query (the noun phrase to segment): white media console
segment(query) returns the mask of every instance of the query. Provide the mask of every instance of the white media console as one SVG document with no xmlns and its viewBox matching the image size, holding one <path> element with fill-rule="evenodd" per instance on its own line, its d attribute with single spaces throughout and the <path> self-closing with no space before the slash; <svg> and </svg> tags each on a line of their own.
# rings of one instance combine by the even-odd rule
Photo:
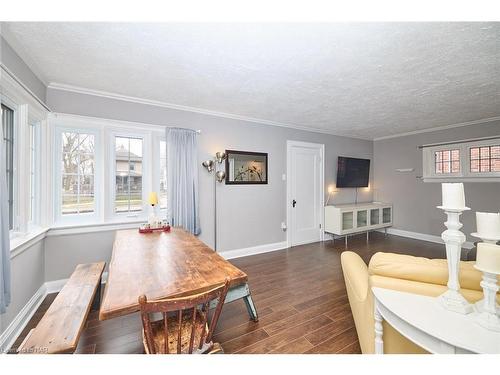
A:
<svg viewBox="0 0 500 375">
<path fill-rule="evenodd" d="M 392 204 L 377 202 L 370 202 L 368 203 L 347 204 L 337 205 L 331 205 L 325 206 L 325 225 L 324 230 L 329 233 L 341 236 L 345 236 L 346 245 L 348 235 L 366 232 L 368 241 L 369 231 L 388 227 L 392 226 Z"/>
</svg>

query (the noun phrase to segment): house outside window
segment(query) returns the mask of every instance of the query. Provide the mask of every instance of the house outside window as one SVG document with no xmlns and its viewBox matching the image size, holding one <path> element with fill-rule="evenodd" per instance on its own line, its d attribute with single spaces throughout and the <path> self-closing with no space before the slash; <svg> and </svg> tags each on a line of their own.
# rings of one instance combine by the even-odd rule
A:
<svg viewBox="0 0 500 375">
<path fill-rule="evenodd" d="M 88 213 L 93 213 L 95 209 L 94 182 L 95 170 L 94 158 L 95 154 L 95 136 L 91 134 L 75 132 L 64 132 L 62 135 L 62 182 L 62 202 L 61 211 L 62 215 Z"/>
<path fill-rule="evenodd" d="M 121 137 L 116 136 L 115 139 L 115 157 L 116 167 L 115 172 L 116 176 L 115 183 L 115 212 L 133 212 L 142 211 L 143 207 L 142 195 L 143 189 L 142 163 L 143 159 L 143 140 L 139 138 Z"/>
</svg>

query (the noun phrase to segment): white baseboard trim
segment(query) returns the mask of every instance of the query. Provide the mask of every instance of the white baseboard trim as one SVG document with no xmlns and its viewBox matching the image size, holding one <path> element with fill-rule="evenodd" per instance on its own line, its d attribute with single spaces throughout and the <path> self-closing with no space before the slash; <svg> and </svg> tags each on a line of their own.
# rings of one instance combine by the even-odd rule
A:
<svg viewBox="0 0 500 375">
<path fill-rule="evenodd" d="M 53 293 L 59 293 L 68 280 L 69 279 L 61 279 L 59 280 L 49 281 L 44 283 L 31 298 L 25 306 L 20 311 L 12 321 L 4 332 L 0 336 L 0 353 L 4 353 L 8 351 L 22 332 L 47 295 Z M 108 271 L 102 273 L 102 283 L 105 284 L 108 276 Z"/>
<path fill-rule="evenodd" d="M 282 241 L 284 242 L 280 242 L 262 245 L 251 247 L 220 252 L 219 255 L 226 259 L 233 259 L 242 257 L 276 251 L 288 248 L 287 247 L 287 241 Z"/>
<path fill-rule="evenodd" d="M 408 231 L 395 228 L 387 228 L 387 233 L 393 235 L 409 238 L 435 243 L 444 244 L 443 240 L 440 236 L 432 235 L 421 233 Z M 472 249 L 474 246 L 473 242 L 467 241 L 461 246 L 466 249 Z M 384 231 L 383 229 L 378 231 L 383 233 Z"/>
<path fill-rule="evenodd" d="M 0 336 L 0 353 L 6 353 L 12 346 L 28 323 L 47 295 L 45 284 L 43 284 L 30 299 L 11 322 L 4 332 Z"/>
</svg>

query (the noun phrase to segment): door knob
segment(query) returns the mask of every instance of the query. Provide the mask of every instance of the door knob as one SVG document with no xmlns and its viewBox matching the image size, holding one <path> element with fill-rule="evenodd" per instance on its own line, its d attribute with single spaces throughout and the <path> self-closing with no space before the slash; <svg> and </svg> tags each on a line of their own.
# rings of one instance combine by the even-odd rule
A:
<svg viewBox="0 0 500 375">
<path fill-rule="evenodd" d="M 292 201 L 292 207 L 295 208 L 296 204 L 297 203 L 295 199 Z"/>
</svg>

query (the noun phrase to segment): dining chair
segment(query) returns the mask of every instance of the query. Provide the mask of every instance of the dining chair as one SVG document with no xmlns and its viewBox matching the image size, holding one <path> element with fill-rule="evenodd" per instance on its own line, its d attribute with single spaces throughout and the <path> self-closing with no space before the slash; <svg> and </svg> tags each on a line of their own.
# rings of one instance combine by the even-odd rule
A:
<svg viewBox="0 0 500 375">
<path fill-rule="evenodd" d="M 230 279 L 226 278 L 225 282 L 207 290 L 196 294 L 179 297 L 148 301 L 146 295 L 142 295 L 138 298 L 143 326 L 143 341 L 146 354 L 213 354 L 222 352 L 221 346 L 211 341 L 229 288 Z M 209 324 L 209 309 L 212 301 L 216 302 L 216 306 Z M 154 315 L 162 317 L 154 321 Z"/>
</svg>

